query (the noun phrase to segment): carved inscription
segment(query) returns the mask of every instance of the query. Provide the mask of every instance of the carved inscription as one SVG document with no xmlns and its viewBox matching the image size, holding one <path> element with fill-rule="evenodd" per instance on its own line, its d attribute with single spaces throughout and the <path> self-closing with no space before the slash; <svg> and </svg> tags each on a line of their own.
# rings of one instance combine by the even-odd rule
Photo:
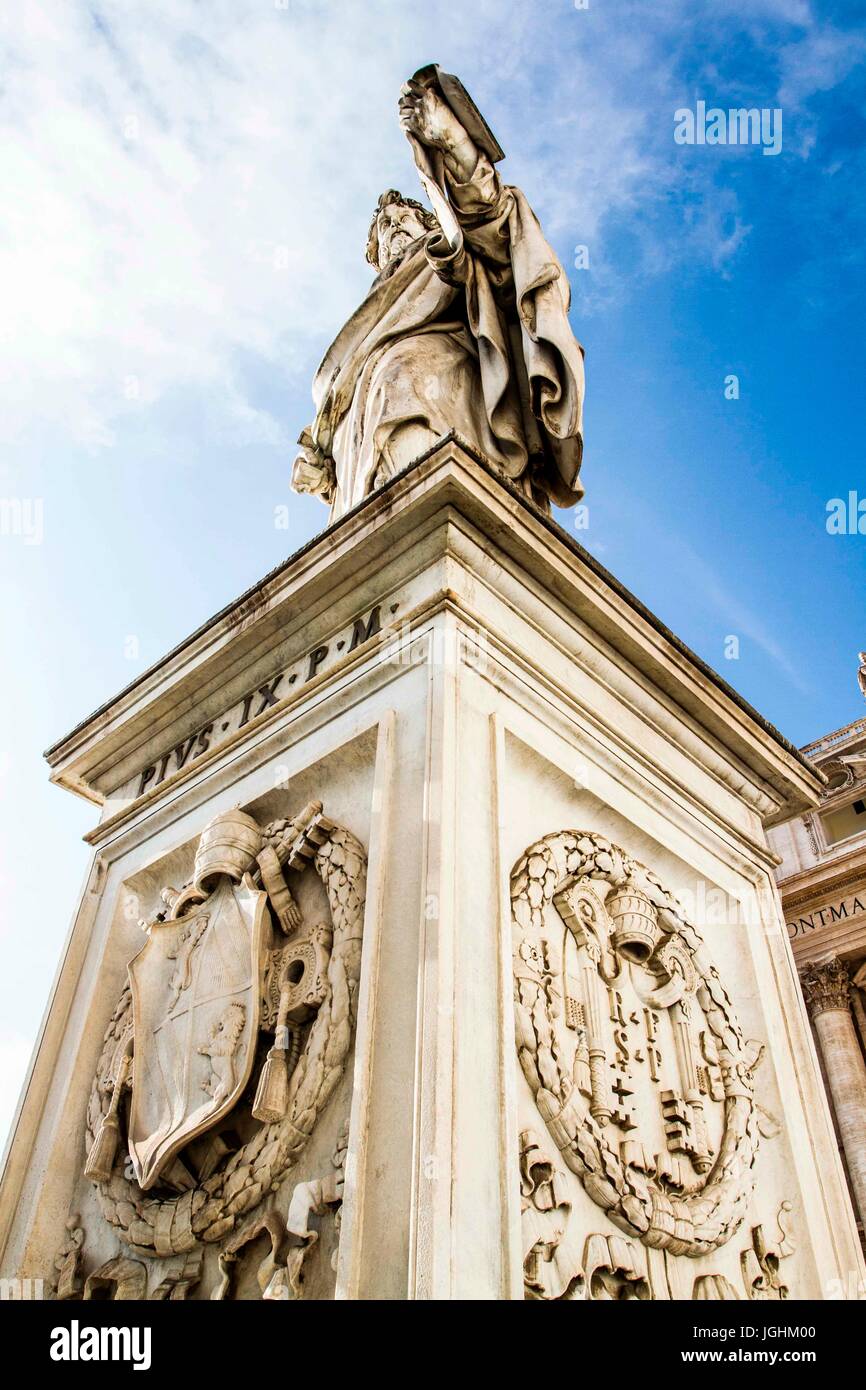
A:
<svg viewBox="0 0 866 1390">
<path fill-rule="evenodd" d="M 331 643 L 319 645 L 292 665 L 250 691 L 218 718 L 212 720 L 136 774 L 125 791 L 127 795 L 137 798 L 159 786 L 169 777 L 184 769 L 204 754 L 254 721 L 320 674 L 326 662 L 351 653 L 382 632 L 382 606 L 377 604 L 369 612 L 354 620 L 350 628 Z M 393 604 L 390 610 L 393 615 L 399 605 Z"/>
</svg>

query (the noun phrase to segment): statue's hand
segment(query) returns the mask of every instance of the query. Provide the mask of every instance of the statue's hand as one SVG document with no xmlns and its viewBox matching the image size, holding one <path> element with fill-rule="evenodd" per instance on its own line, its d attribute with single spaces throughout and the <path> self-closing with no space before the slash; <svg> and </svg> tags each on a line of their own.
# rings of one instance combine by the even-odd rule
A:
<svg viewBox="0 0 866 1390">
<path fill-rule="evenodd" d="M 398 104 L 400 124 L 407 133 L 415 136 L 422 144 L 450 152 L 457 150 L 467 139 L 466 133 L 462 125 L 435 89 L 410 80 L 402 86 Z"/>
<path fill-rule="evenodd" d="M 309 431 L 305 429 L 300 438 L 301 451 L 294 461 L 291 480 L 292 489 L 297 492 L 318 495 L 327 503 L 332 502 L 336 489 L 336 478 L 333 460 L 327 457 L 313 444 Z"/>
</svg>

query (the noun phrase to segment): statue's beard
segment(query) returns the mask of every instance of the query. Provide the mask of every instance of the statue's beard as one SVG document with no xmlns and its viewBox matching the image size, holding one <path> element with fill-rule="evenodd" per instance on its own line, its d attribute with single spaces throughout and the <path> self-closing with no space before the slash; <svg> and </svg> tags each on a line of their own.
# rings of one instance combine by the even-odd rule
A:
<svg viewBox="0 0 866 1390">
<path fill-rule="evenodd" d="M 394 234 L 391 239 L 387 251 L 387 262 L 392 261 L 396 257 L 400 256 L 411 243 L 414 239 L 407 233 L 402 231 Z"/>
<path fill-rule="evenodd" d="M 426 229 L 423 228 L 419 231 L 400 230 L 393 233 L 387 247 L 382 250 L 381 269 L 385 270 L 393 267 L 396 262 L 411 248 L 417 244 L 426 234 Z"/>
</svg>

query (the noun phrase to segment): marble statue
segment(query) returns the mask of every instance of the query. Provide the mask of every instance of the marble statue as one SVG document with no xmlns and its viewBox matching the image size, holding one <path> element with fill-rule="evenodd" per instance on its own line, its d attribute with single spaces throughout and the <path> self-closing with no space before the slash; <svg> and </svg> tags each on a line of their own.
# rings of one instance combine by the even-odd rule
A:
<svg viewBox="0 0 866 1390">
<path fill-rule="evenodd" d="M 858 684 L 862 694 L 866 697 L 866 652 L 859 652 Z"/>
<path fill-rule="evenodd" d="M 330 505 L 332 522 L 418 458 L 452 430 L 492 462 L 520 491 L 543 507 L 574 505 L 581 497 L 583 353 L 568 324 L 570 293 L 567 277 L 521 190 L 503 183 L 494 165 L 505 156 L 459 80 L 433 66 L 419 70 L 401 89 L 398 114 L 435 213 L 391 188 L 380 196 L 370 228 L 366 257 L 378 274 L 368 294 L 326 353 L 314 380 L 315 421 L 302 432 L 292 479 L 294 490 L 317 494 Z"/>
</svg>

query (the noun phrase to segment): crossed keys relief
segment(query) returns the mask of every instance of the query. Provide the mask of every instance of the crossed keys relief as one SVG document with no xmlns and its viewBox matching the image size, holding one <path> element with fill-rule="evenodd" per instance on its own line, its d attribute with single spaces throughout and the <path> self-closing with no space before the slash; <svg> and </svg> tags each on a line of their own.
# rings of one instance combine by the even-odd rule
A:
<svg viewBox="0 0 866 1390">
<path fill-rule="evenodd" d="M 763 1054 L 762 1044 L 744 1037 L 728 993 L 702 939 L 656 876 L 599 835 L 559 831 L 530 846 L 515 867 L 511 877 L 516 1034 L 519 1061 L 552 1144 L 588 1194 L 620 1231 L 643 1244 L 689 1258 L 705 1255 L 725 1245 L 745 1216 L 752 1195 L 754 1162 L 759 1136 L 778 1132 L 777 1122 L 754 1101 L 753 1073 Z M 539 1185 L 528 1180 L 527 1154 L 543 1148 L 534 1130 L 522 1138 L 521 1162 L 526 1210 Z"/>
<path fill-rule="evenodd" d="M 128 978 L 106 1032 L 88 1104 L 86 1176 L 95 1181 L 103 1215 L 133 1254 L 161 1257 L 190 1254 L 202 1242 L 221 1242 L 270 1217 L 270 1199 L 292 1170 L 343 1073 L 354 1032 L 364 910 L 366 858 L 358 839 L 324 815 L 320 802 L 311 802 L 296 816 L 263 826 L 237 809 L 217 816 L 200 835 L 192 881 L 181 890 L 163 889 L 164 909 L 146 927 L 146 943 L 128 966 Z M 290 886 L 291 874 L 317 873 L 326 893 L 330 921 L 306 922 Z M 318 1205 L 338 1202 L 338 1193 L 317 1193 Z"/>
</svg>

